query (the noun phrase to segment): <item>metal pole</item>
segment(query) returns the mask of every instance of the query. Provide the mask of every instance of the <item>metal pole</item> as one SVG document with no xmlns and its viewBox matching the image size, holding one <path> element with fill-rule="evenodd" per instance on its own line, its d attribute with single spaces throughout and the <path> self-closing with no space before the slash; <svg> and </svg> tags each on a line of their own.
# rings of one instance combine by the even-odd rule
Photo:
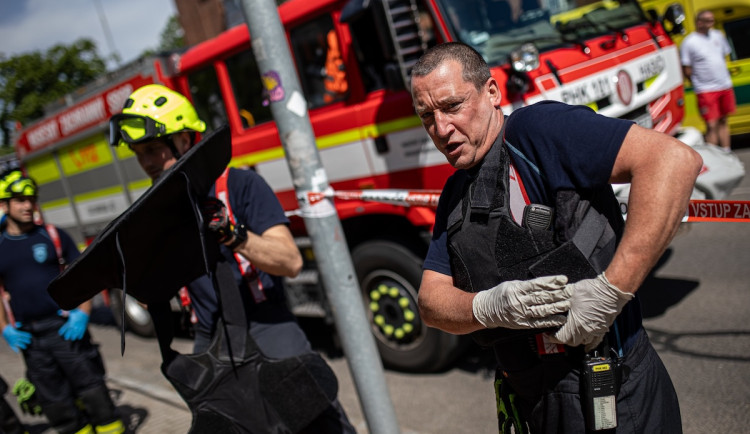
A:
<svg viewBox="0 0 750 434">
<path fill-rule="evenodd" d="M 111 32 L 105 13 L 101 4 L 100 0 L 94 0 L 94 1 L 105 36 L 107 43 L 112 54 L 114 60 L 119 68 L 121 61 L 120 55 L 115 46 L 114 39 Z"/>
<path fill-rule="evenodd" d="M 342 227 L 330 198 L 312 204 L 308 202 L 306 192 L 329 192 L 330 186 L 315 144 L 315 139 L 307 111 L 307 102 L 304 97 L 274 0 L 243 0 L 242 5 L 251 38 L 252 48 L 270 100 L 272 113 L 276 122 L 306 227 L 311 238 L 315 255 L 341 340 L 370 432 L 374 434 L 392 434 L 400 432 L 391 400 L 387 390 L 383 368 L 365 312 L 356 275 L 344 236 Z"/>
</svg>

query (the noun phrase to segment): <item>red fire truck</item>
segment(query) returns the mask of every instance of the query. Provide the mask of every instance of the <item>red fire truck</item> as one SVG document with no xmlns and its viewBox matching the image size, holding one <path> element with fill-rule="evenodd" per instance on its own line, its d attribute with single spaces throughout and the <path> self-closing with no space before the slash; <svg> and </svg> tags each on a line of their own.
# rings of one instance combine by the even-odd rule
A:
<svg viewBox="0 0 750 434">
<path fill-rule="evenodd" d="M 446 41 L 462 41 L 476 48 L 488 62 L 503 91 L 503 111 L 547 99 L 587 105 L 605 115 L 624 118 L 675 135 L 682 119 L 682 80 L 677 50 L 659 22 L 646 18 L 636 0 L 290 0 L 279 7 L 322 160 L 334 190 L 399 189 L 441 189 L 452 169 L 431 143 L 413 111 L 408 86 L 410 68 L 427 47 Z M 342 223 L 381 356 L 387 366 L 408 370 L 434 370 L 445 366 L 462 350 L 464 339 L 428 328 L 420 320 L 416 303 L 421 267 L 434 218 L 432 209 L 353 200 L 336 200 L 335 205 Z M 298 205 L 280 139 L 268 103 L 277 84 L 273 76 L 259 74 L 246 26 L 237 26 L 212 39 L 156 62 L 152 78 L 187 95 L 211 129 L 228 122 L 232 132 L 233 154 L 231 165 L 256 170 L 275 190 L 284 207 L 293 215 Z M 57 215 L 76 216 L 89 198 L 89 210 L 120 212 L 123 205 L 145 187 L 144 175 L 135 169 L 135 160 L 125 150 L 106 150 L 103 120 L 88 130 L 97 132 L 95 138 L 80 141 L 55 139 L 33 148 L 28 140 L 44 121 L 24 130 L 19 145 L 24 163 L 33 177 L 55 168 L 55 175 L 41 176 L 42 208 L 48 220 Z M 331 318 L 301 218 L 292 216 L 292 228 L 306 260 L 306 270 L 287 284 L 290 305 L 296 315 Z M 91 161 L 95 151 L 108 161 L 68 176 L 66 148 Z M 106 165 L 117 166 L 118 184 L 99 182 Z M 104 200 L 113 194 L 126 198 L 116 203 Z M 55 135 L 41 131 L 38 135 L 51 138 Z M 95 224 L 85 230 L 95 233 Z"/>
</svg>

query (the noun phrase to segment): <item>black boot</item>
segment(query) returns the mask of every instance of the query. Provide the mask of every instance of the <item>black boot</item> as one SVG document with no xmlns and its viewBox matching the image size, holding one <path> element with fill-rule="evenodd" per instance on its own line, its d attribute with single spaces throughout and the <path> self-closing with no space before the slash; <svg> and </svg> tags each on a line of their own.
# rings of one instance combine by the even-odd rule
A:
<svg viewBox="0 0 750 434">
<path fill-rule="evenodd" d="M 124 426 L 116 414 L 114 404 L 109 394 L 109 391 L 105 385 L 102 385 L 79 392 L 78 395 L 82 402 L 91 421 L 97 432 L 118 433 L 124 432 Z"/>
<path fill-rule="evenodd" d="M 77 433 L 83 429 L 88 425 L 80 411 L 78 410 L 73 402 L 61 401 L 59 402 L 47 403 L 42 406 L 43 413 L 47 418 L 51 426 L 60 434 L 68 434 Z"/>
<path fill-rule="evenodd" d="M 0 432 L 8 434 L 21 434 L 25 432 L 23 427 L 12 408 L 10 406 L 5 399 L 0 399 Z"/>
</svg>

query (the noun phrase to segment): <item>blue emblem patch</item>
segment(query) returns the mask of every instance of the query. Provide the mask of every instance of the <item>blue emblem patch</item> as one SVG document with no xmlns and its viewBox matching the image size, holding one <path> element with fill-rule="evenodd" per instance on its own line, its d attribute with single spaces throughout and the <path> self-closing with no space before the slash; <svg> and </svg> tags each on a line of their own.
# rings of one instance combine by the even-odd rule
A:
<svg viewBox="0 0 750 434">
<path fill-rule="evenodd" d="M 39 263 L 43 263 L 47 260 L 48 252 L 46 244 L 40 243 L 42 244 L 36 244 L 32 247 L 34 259 Z"/>
</svg>

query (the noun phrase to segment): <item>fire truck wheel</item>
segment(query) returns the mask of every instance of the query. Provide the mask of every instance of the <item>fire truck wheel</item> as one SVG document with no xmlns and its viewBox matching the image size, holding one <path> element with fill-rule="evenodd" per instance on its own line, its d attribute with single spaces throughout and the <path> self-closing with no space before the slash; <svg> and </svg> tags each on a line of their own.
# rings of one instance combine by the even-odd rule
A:
<svg viewBox="0 0 750 434">
<path fill-rule="evenodd" d="M 153 323 L 147 309 L 131 296 L 127 296 L 125 302 L 125 327 L 137 335 L 145 337 L 151 337 L 155 336 L 155 331 Z M 122 327 L 122 312 L 123 308 L 122 297 L 122 291 L 119 289 L 109 289 L 110 308 L 113 314 L 114 320 L 118 327 Z"/>
<path fill-rule="evenodd" d="M 406 247 L 391 241 L 371 241 L 360 244 L 352 252 L 352 260 L 357 273 L 366 309 L 381 357 L 384 365 L 397 370 L 427 372 L 441 370 L 453 361 L 466 347 L 466 339 L 427 327 L 421 320 L 417 306 L 417 293 L 421 279 L 422 269 L 422 260 Z"/>
</svg>

